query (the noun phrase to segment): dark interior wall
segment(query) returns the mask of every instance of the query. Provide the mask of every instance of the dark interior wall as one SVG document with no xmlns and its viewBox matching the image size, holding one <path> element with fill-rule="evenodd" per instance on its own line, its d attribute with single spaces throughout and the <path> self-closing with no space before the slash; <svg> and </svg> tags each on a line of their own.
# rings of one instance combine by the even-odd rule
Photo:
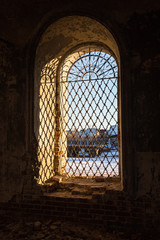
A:
<svg viewBox="0 0 160 240">
<path fill-rule="evenodd" d="M 160 11 L 149 11 L 144 14 L 133 14 L 127 23 L 127 27 L 125 28 L 126 34 L 130 40 L 128 48 L 128 52 L 130 60 L 132 85 L 132 106 L 129 107 L 132 109 L 132 121 L 134 145 L 130 147 L 134 147 L 135 176 L 135 190 L 139 195 L 144 194 L 154 194 L 158 196 L 160 191 L 159 182 L 160 178 L 159 151 L 160 151 L 159 138 L 160 130 L 159 125 L 160 115 L 158 111 L 160 100 L 159 88 L 160 58 L 160 49 L 159 45 L 160 37 L 159 23 Z"/>
<path fill-rule="evenodd" d="M 92 17 L 106 26 L 113 34 L 119 46 L 121 58 L 122 92 L 122 106 L 124 114 L 122 120 L 123 126 L 123 156 L 124 190 L 138 196 L 147 194 L 154 195 L 158 198 L 160 193 L 160 153 L 159 140 L 160 130 L 159 126 L 160 118 L 159 110 L 160 96 L 159 90 L 160 60 L 160 30 L 159 26 L 160 18 L 160 6 L 158 1 L 112 1 L 78 1 L 66 0 L 57 2 L 46 0 L 42 1 L 38 0 L 4 1 L 1 0 L 0 17 L 0 27 L 1 31 L 0 40 L 0 134 L 0 158 L 1 164 L 0 185 L 1 201 L 8 201 L 14 195 L 22 192 L 28 180 L 29 171 L 28 162 L 32 160 L 30 156 L 31 152 L 32 139 L 31 135 L 32 115 L 32 89 L 30 89 L 33 80 L 34 58 L 36 48 L 39 39 L 42 33 L 48 25 L 61 17 L 72 15 L 82 15 Z"/>
<path fill-rule="evenodd" d="M 25 145 L 25 85 L 25 78 L 23 75 L 22 69 L 24 69 L 23 60 L 20 55 L 18 50 L 14 48 L 14 46 L 1 40 L 0 43 L 0 131 L 1 129 L 0 137 L 0 159 L 1 163 L 0 176 L 0 186 L 1 196 L 2 200 L 9 198 L 14 194 L 21 191 L 22 185 L 22 157 L 24 153 Z"/>
</svg>

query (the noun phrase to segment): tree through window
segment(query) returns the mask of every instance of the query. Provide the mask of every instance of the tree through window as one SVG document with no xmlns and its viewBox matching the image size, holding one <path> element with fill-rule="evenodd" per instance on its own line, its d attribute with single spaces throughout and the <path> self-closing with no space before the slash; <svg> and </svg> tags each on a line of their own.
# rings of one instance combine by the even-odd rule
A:
<svg viewBox="0 0 160 240">
<path fill-rule="evenodd" d="M 41 72 L 40 94 L 39 105 L 40 109 L 39 114 L 39 123 L 38 145 L 39 147 L 38 158 L 41 164 L 40 171 L 40 182 L 44 182 L 55 174 L 68 174 L 71 176 L 93 177 L 98 176 L 110 177 L 119 175 L 118 126 L 118 67 L 114 56 L 109 50 L 97 45 L 90 45 L 80 47 L 69 54 L 60 64 L 56 58 L 45 65 Z"/>
</svg>

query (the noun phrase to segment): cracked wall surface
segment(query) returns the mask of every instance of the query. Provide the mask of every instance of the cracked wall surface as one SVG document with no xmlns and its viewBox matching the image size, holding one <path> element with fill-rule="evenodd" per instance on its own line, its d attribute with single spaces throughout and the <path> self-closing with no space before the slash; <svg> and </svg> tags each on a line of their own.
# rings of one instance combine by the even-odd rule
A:
<svg viewBox="0 0 160 240">
<path fill-rule="evenodd" d="M 160 103 L 159 82 L 160 70 L 160 31 L 159 27 L 160 17 L 160 6 L 159 1 L 132 1 L 127 5 L 124 0 L 120 2 L 114 1 L 79 1 L 75 2 L 66 0 L 61 2 L 41 1 L 32 0 L 26 1 L 14 1 L 7 0 L 0 9 L 0 13 L 1 17 L 0 22 L 1 33 L 0 46 L 0 162 L 1 166 L 0 171 L 0 201 L 7 202 L 18 194 L 22 195 L 26 192 L 42 194 L 36 187 L 33 177 L 33 172 L 36 168 L 34 165 L 36 161 L 36 145 L 35 136 L 32 135 L 33 125 L 33 90 L 35 59 L 36 51 L 38 51 L 39 57 L 36 63 L 40 69 L 46 60 L 57 56 L 57 54 L 64 55 L 74 44 L 74 39 L 79 39 L 78 43 L 84 42 L 84 38 L 88 41 L 106 41 L 112 49 L 113 38 L 104 30 L 106 26 L 113 36 L 116 42 L 120 53 L 121 67 L 120 73 L 122 81 L 121 91 L 122 107 L 122 126 L 123 132 L 122 137 L 123 159 L 123 183 L 124 191 L 131 198 L 135 197 L 148 196 L 153 197 L 159 201 L 160 193 L 160 146 L 159 142 L 160 130 L 159 124 L 160 120 L 159 107 Z M 90 17 L 102 24 L 97 33 L 89 19 L 80 29 L 74 24 L 68 24 L 63 20 L 67 15 L 71 19 L 75 15 Z M 53 25 L 58 22 L 64 25 L 63 32 Z M 46 29 L 48 32 L 46 39 L 42 37 Z M 49 37 L 52 36 L 51 31 L 55 31 L 55 38 Z M 46 53 L 45 58 L 41 58 L 41 53 Z M 78 24 L 80 17 L 76 17 L 76 20 Z M 52 54 L 47 50 L 52 48 Z M 80 37 L 77 35 L 81 32 Z M 89 31 L 91 27 L 93 31 Z M 88 30 L 90 34 L 87 35 Z"/>
</svg>

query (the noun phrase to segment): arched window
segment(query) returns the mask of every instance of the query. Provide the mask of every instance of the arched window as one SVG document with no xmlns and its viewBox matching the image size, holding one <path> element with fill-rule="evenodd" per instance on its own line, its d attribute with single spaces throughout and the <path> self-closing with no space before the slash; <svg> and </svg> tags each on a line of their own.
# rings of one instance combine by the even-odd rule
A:
<svg viewBox="0 0 160 240">
<path fill-rule="evenodd" d="M 118 96 L 119 88 L 119 64 L 116 55 L 108 45 L 98 42 L 90 42 L 86 41 L 71 48 L 62 56 L 56 57 L 46 63 L 41 69 L 39 83 L 35 84 L 35 88 L 38 94 L 35 94 L 35 133 L 38 144 L 38 160 L 40 164 L 39 176 L 38 183 L 44 183 L 49 179 L 55 175 L 62 175 L 88 177 L 102 176 L 107 177 L 119 176 L 119 138 L 119 100 Z"/>
</svg>

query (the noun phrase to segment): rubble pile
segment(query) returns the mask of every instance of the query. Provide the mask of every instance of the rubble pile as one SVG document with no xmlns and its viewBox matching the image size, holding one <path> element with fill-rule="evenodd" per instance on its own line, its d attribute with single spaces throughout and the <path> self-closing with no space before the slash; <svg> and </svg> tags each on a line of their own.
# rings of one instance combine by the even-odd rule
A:
<svg viewBox="0 0 160 240">
<path fill-rule="evenodd" d="M 144 235 L 138 233 L 134 234 L 133 233 L 129 235 L 125 233 L 113 231 L 114 232 L 104 232 L 99 229 L 95 229 L 92 227 L 83 226 L 75 223 L 56 221 L 51 220 L 41 221 L 27 221 L 8 219 L 0 219 L 0 239 L 3 240 L 128 240 L 126 239 L 135 240 L 159 240 L 154 236 L 149 236 L 149 235 L 145 237 Z"/>
</svg>

